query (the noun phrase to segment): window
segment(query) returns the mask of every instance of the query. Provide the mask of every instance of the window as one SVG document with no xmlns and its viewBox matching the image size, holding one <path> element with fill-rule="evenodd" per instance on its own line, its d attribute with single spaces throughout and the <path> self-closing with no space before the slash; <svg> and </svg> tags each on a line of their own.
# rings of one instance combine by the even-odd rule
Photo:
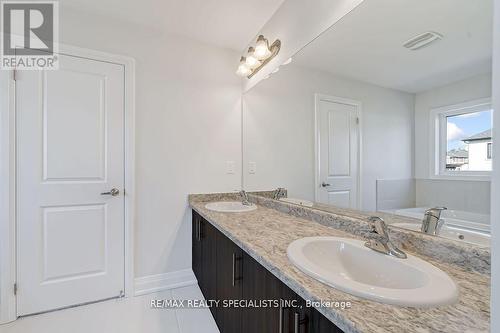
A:
<svg viewBox="0 0 500 333">
<path fill-rule="evenodd" d="M 433 154 L 434 158 L 432 162 L 435 169 L 435 177 L 440 177 L 447 178 L 459 176 L 460 177 L 482 177 L 490 175 L 492 168 L 491 154 L 492 146 L 492 116 L 493 112 L 490 102 L 486 100 L 482 100 L 436 109 L 431 111 L 431 122 L 435 127 L 434 148 Z"/>
</svg>

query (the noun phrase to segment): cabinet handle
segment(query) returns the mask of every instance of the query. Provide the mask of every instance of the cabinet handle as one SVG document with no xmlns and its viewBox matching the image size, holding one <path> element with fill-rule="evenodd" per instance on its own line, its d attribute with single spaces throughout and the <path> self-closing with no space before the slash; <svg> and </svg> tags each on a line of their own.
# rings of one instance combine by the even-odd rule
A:
<svg viewBox="0 0 500 333">
<path fill-rule="evenodd" d="M 279 314 L 279 333 L 283 333 L 284 331 L 284 309 L 283 305 L 284 301 L 283 299 L 280 299 Z"/>
<path fill-rule="evenodd" d="M 234 252 L 232 255 L 232 286 L 234 287 L 236 283 L 236 256 Z"/>
<path fill-rule="evenodd" d="M 196 240 L 199 241 L 199 236 L 198 238 L 199 232 L 199 221 L 200 220 L 196 219 L 195 224 L 195 231 L 194 229 Z"/>
<path fill-rule="evenodd" d="M 197 224 L 198 226 L 197 235 L 198 241 L 201 241 L 202 237 L 202 221 L 200 220 L 199 219 Z"/>
<path fill-rule="evenodd" d="M 236 284 L 236 281 L 239 280 L 241 280 L 241 277 L 236 277 L 236 261 L 242 260 L 241 259 L 241 258 L 236 256 L 236 255 L 234 252 L 232 255 L 232 284 L 233 288 Z"/>
<path fill-rule="evenodd" d="M 294 333 L 300 333 L 300 325 L 301 325 L 307 322 L 307 317 L 301 320 L 300 318 L 300 314 L 299 312 L 295 312 L 294 315 Z"/>
</svg>

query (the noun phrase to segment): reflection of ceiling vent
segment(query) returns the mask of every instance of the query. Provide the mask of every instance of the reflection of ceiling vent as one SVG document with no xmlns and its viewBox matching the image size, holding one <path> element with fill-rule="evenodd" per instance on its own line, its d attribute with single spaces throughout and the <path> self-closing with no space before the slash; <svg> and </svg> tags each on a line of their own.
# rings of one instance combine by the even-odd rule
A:
<svg viewBox="0 0 500 333">
<path fill-rule="evenodd" d="M 411 50 L 417 50 L 427 46 L 432 43 L 443 38 L 443 35 L 440 34 L 436 32 L 432 32 L 430 31 L 418 35 L 410 39 L 403 44 L 403 46 Z"/>
</svg>

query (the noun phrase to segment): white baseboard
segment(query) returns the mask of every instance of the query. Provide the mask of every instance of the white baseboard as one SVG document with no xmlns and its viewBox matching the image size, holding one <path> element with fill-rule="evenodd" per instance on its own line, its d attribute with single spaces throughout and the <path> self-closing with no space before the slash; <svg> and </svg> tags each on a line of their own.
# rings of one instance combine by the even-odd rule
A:
<svg viewBox="0 0 500 333">
<path fill-rule="evenodd" d="M 187 269 L 161 274 L 153 275 L 135 278 L 134 283 L 135 296 L 143 295 L 155 292 L 177 288 L 196 284 L 197 280 L 192 270 L 193 269 Z"/>
</svg>

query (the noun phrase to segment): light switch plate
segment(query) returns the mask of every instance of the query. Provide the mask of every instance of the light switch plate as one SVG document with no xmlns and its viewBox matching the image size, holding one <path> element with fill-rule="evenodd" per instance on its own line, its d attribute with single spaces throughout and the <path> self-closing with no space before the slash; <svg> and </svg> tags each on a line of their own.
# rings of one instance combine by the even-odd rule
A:
<svg viewBox="0 0 500 333">
<path fill-rule="evenodd" d="M 249 162 L 248 169 L 249 174 L 255 174 L 256 172 L 256 162 Z"/>
<path fill-rule="evenodd" d="M 234 174 L 235 172 L 235 162 L 233 161 L 226 161 L 226 174 Z"/>
</svg>

